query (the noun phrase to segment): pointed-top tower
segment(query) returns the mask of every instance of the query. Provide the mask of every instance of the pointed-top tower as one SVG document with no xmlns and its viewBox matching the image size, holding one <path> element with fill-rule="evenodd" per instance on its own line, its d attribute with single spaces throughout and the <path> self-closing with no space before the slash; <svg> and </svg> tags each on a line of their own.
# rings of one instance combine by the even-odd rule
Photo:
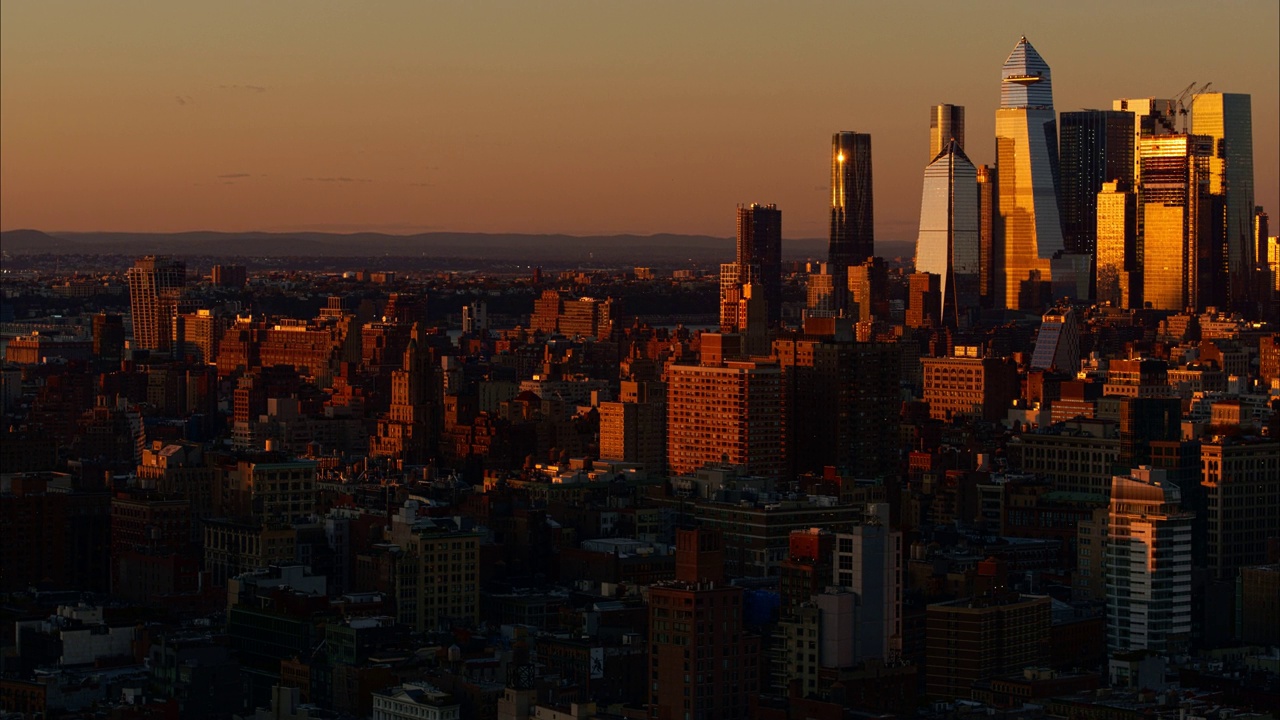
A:
<svg viewBox="0 0 1280 720">
<path fill-rule="evenodd" d="M 1023 35 L 1008 57 L 1002 69 L 1001 108 L 1053 108 L 1051 79 L 1049 66 Z"/>
<path fill-rule="evenodd" d="M 1051 259 L 1065 248 L 1058 206 L 1057 176 L 1058 140 L 1049 66 L 1024 36 L 1019 41 L 1003 66 L 1001 102 L 996 118 L 998 220 L 996 234 L 997 247 L 995 253 L 997 305 L 1009 309 L 1038 309 L 1047 300 L 1051 286 Z"/>
<path fill-rule="evenodd" d="M 925 169 L 919 231 L 916 247 L 916 272 L 938 274 L 940 306 L 927 309 L 927 313 L 953 328 L 963 323 L 965 315 L 979 303 L 979 238 L 976 169 L 966 156 L 956 139 L 952 138 Z"/>
</svg>

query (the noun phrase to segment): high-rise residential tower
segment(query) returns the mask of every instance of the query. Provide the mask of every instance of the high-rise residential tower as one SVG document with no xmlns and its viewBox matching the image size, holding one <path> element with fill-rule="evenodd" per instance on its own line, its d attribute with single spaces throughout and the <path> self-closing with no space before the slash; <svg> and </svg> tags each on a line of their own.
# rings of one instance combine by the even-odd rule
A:
<svg viewBox="0 0 1280 720">
<path fill-rule="evenodd" d="M 1160 652 L 1176 652 L 1188 640 L 1191 630 L 1191 542 L 1193 513 L 1181 510 L 1181 489 L 1166 479 L 1164 470 L 1140 467 L 1133 469 L 1131 476 L 1114 476 L 1112 482 L 1105 567 L 1106 579 L 1108 648 L 1112 653 L 1144 649 Z"/>
<path fill-rule="evenodd" d="M 1065 247 L 1071 253 L 1094 253 L 1096 248 L 1097 216 L 1097 196 L 1104 182 L 1117 181 L 1127 183 L 1132 171 L 1134 114 L 1126 111 L 1085 110 L 1074 112 L 1065 112 L 1060 114 L 1060 155 L 1059 166 L 1061 213 Z"/>
<path fill-rule="evenodd" d="M 754 281 L 759 283 L 764 291 L 769 324 L 777 324 L 781 319 L 781 213 L 775 205 L 754 204 L 737 207 L 736 261 L 740 267 L 753 266 L 759 268 L 759 277 Z"/>
<path fill-rule="evenodd" d="M 958 142 L 953 138 L 925 169 L 919 232 L 916 247 L 916 272 L 938 274 L 940 305 L 932 314 L 949 327 L 958 327 L 969 311 L 978 305 L 980 289 L 980 252 L 978 188 L 975 168 L 965 155 Z"/>
<path fill-rule="evenodd" d="M 874 254 L 871 136 L 865 133 L 846 131 L 833 134 L 831 164 L 831 209 L 828 259 L 836 290 L 840 309 L 845 309 L 847 296 L 847 275 L 849 266 L 861 263 Z"/>
<path fill-rule="evenodd" d="M 1254 195 L 1251 96 L 1247 94 L 1213 92 L 1197 94 L 1193 98 L 1191 114 L 1191 133 L 1213 138 L 1213 152 L 1210 161 L 1210 193 L 1224 195 L 1225 215 L 1221 221 L 1224 226 L 1221 232 L 1225 242 L 1226 299 L 1235 307 L 1242 307 L 1251 299 L 1251 280 L 1256 266 L 1256 246 L 1253 241 Z"/>
<path fill-rule="evenodd" d="M 1154 309 L 1180 311 L 1189 308 L 1199 310 L 1222 301 L 1221 237 L 1212 221 L 1221 205 L 1221 197 L 1210 194 L 1210 159 L 1213 153 L 1213 139 L 1207 136 L 1178 134 L 1143 137 L 1140 146 L 1142 167 L 1140 204 L 1138 210 L 1142 231 L 1143 301 Z"/>
<path fill-rule="evenodd" d="M 1051 280 L 1050 260 L 1064 249 L 1058 202 L 1057 177 L 1058 143 L 1049 66 L 1024 36 L 1019 41 L 1003 66 L 1001 104 L 996 115 L 998 231 L 999 249 L 996 253 L 998 306 L 1008 309 L 1033 309 L 1042 305 Z"/>
<path fill-rule="evenodd" d="M 185 262 L 165 256 L 147 256 L 136 261 L 127 273 L 133 320 L 133 335 L 136 347 L 147 350 L 166 351 L 171 348 L 173 336 L 173 319 L 185 280 L 186 273 Z"/>
<path fill-rule="evenodd" d="M 939 104 L 931 107 L 930 130 L 930 153 L 929 157 L 931 161 L 935 158 L 947 147 L 951 140 L 955 140 L 958 146 L 963 150 L 964 144 L 964 106 L 949 104 Z"/>
</svg>

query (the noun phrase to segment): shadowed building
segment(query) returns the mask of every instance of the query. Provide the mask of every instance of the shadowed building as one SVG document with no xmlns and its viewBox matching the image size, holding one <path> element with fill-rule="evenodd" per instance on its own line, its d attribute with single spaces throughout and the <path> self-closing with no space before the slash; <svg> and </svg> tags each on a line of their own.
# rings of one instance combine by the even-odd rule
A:
<svg viewBox="0 0 1280 720">
<path fill-rule="evenodd" d="M 1067 251 L 1075 253 L 1094 253 L 1096 245 L 1098 195 L 1105 182 L 1127 182 L 1132 171 L 1134 146 L 1132 140 L 1135 115 L 1126 111 L 1084 110 L 1060 113 L 1060 158 L 1059 164 L 1061 211 L 1064 240 Z"/>
<path fill-rule="evenodd" d="M 847 274 L 849 266 L 861 263 L 874 254 L 871 138 L 869 134 L 845 131 L 833 134 L 831 166 L 832 170 L 829 254 L 828 258 L 841 310 L 847 306 Z"/>
</svg>

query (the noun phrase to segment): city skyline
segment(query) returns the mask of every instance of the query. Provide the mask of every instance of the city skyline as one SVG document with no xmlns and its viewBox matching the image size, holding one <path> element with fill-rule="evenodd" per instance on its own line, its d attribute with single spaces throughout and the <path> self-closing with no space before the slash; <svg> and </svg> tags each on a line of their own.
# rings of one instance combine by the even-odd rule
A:
<svg viewBox="0 0 1280 720">
<path fill-rule="evenodd" d="M 196 229 L 257 230 L 564 232 L 569 234 L 682 232 L 732 236 L 728 207 L 750 202 L 775 203 L 788 215 L 786 238 L 826 236 L 826 136 L 849 127 L 876 137 L 876 237 L 908 243 L 918 229 L 918 192 L 928 142 L 927 111 L 938 102 L 967 107 L 965 151 L 977 165 L 994 162 L 994 69 L 1022 33 L 1052 60 L 1058 83 L 1057 111 L 1104 108 L 1119 97 L 1172 97 L 1189 82 L 1253 96 L 1255 203 L 1277 208 L 1277 66 L 1258 49 L 1276 46 L 1277 7 L 1261 2 L 1228 6 L 1206 24 L 1176 2 L 1153 14 L 1141 6 L 1109 8 L 1103 23 L 1100 3 L 1045 12 L 1013 5 L 904 31 L 891 13 L 864 9 L 768 8 L 729 13 L 721 6 L 654 8 L 563 6 L 492 13 L 456 7 L 429 12 L 394 5 L 377 16 L 331 10 L 299 26 L 290 7 L 178 9 L 147 5 L 105 9 L 7 3 L 3 10 L 1 221 L 4 229 L 164 231 Z M 1186 40 L 1170 53 L 1170 37 Z"/>
</svg>

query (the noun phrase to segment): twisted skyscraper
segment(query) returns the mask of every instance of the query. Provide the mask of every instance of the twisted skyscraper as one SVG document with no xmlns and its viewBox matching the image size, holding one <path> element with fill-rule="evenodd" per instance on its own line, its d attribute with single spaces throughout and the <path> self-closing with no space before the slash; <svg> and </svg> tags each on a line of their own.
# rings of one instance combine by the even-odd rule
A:
<svg viewBox="0 0 1280 720">
<path fill-rule="evenodd" d="M 1045 301 L 1051 282 L 1051 259 L 1064 249 L 1058 202 L 1057 181 L 1058 141 L 1049 67 L 1024 36 L 1019 41 L 1003 66 L 1001 104 L 996 116 L 998 228 L 997 239 L 1000 244 L 995 254 L 997 306 L 1009 309 L 1035 309 Z"/>
</svg>

